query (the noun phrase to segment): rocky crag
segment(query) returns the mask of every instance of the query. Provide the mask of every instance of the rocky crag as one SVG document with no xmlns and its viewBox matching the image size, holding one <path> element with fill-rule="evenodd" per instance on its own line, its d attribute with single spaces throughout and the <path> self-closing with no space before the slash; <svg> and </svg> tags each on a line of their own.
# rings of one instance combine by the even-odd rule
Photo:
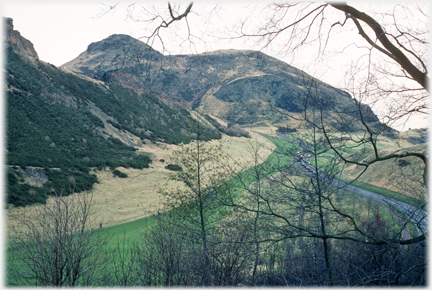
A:
<svg viewBox="0 0 432 290">
<path fill-rule="evenodd" d="M 11 47 L 17 52 L 23 55 L 24 55 L 37 59 L 39 59 L 38 55 L 33 46 L 32 42 L 21 36 L 20 32 L 19 31 L 12 29 L 14 28 L 13 23 L 13 19 L 11 18 L 5 18 L 4 20 L 6 28 L 6 45 Z"/>
<path fill-rule="evenodd" d="M 154 93 L 169 103 L 180 104 L 184 107 L 197 109 L 234 123 L 242 125 L 255 125 L 259 123 L 276 123 L 283 120 L 269 108 L 269 104 L 292 113 L 299 113 L 305 108 L 306 83 L 313 81 L 320 95 L 321 104 L 327 109 L 336 109 L 348 118 L 354 120 L 359 118 L 358 110 L 359 106 L 349 94 L 309 76 L 304 72 L 288 64 L 260 52 L 247 50 L 222 50 L 195 55 L 163 55 L 144 43 L 127 35 L 113 35 L 103 40 L 90 44 L 87 49 L 75 59 L 61 66 L 64 69 L 93 78 L 137 88 L 138 82 L 140 90 Z M 366 106 L 361 106 L 368 116 L 368 121 L 378 122 L 376 115 Z M 334 126 L 341 130 L 340 125 L 334 122 Z M 124 81 L 129 78 L 129 83 Z M 357 122 L 346 122 L 353 124 Z"/>
</svg>

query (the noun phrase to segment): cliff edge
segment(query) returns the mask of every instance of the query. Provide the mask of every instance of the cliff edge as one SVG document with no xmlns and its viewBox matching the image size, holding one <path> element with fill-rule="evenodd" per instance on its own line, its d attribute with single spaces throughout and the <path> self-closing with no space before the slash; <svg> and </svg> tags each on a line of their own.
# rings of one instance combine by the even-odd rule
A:
<svg viewBox="0 0 432 290">
<path fill-rule="evenodd" d="M 13 30 L 13 19 L 11 18 L 4 18 L 5 23 L 6 27 L 6 41 L 7 45 L 12 47 L 13 50 L 21 54 L 37 59 L 39 59 L 38 55 L 34 48 L 33 43 L 21 36 L 21 35 L 17 30 Z"/>
</svg>

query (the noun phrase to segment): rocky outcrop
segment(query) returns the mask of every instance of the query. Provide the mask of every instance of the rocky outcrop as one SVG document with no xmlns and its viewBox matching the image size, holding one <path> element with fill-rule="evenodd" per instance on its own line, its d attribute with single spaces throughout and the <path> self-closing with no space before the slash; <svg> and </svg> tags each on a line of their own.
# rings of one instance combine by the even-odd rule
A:
<svg viewBox="0 0 432 290">
<path fill-rule="evenodd" d="M 8 172 L 13 174 L 16 176 L 20 183 L 27 184 L 32 186 L 41 187 L 48 181 L 48 178 L 43 168 L 33 167 L 27 167 L 24 169 L 19 167 L 13 166 L 7 166 L 7 168 Z"/>
<path fill-rule="evenodd" d="M 88 46 L 87 50 L 82 53 L 75 59 L 65 64 L 61 65 L 61 68 L 77 73 L 93 77 L 101 78 L 106 72 L 113 71 L 118 71 L 120 68 L 131 67 L 141 64 L 143 60 L 152 61 L 157 61 L 161 59 L 163 55 L 144 43 L 127 35 L 119 34 L 114 34 L 103 40 L 92 43 Z"/>
<path fill-rule="evenodd" d="M 6 42 L 7 46 L 9 46 L 15 51 L 23 55 L 24 55 L 37 59 L 39 59 L 38 55 L 34 48 L 33 43 L 21 36 L 21 35 L 17 30 L 13 30 L 13 19 L 11 18 L 4 18 L 5 23 L 6 27 Z"/>
<path fill-rule="evenodd" d="M 108 71 L 101 76 L 100 79 L 101 80 L 108 83 L 114 83 L 133 90 L 140 94 L 144 93 L 144 90 L 143 90 L 139 81 L 136 76 L 135 76 L 131 74 L 120 71 Z"/>
<path fill-rule="evenodd" d="M 221 50 L 195 55 L 163 55 L 139 40 L 126 35 L 113 35 L 103 40 L 90 44 L 87 49 L 75 59 L 61 66 L 67 70 L 110 83 L 115 83 L 139 92 L 149 92 L 160 97 L 165 96 L 163 100 L 169 103 L 200 110 L 239 125 L 251 125 L 264 122 L 277 123 L 281 118 L 271 111 L 269 104 L 292 113 L 300 113 L 307 104 L 308 109 L 312 106 L 305 83 L 313 83 L 319 93 L 321 110 L 335 111 L 345 114 L 350 118 L 349 124 L 359 122 L 358 106 L 350 94 L 315 79 L 299 69 L 261 52 L 248 50 Z M 371 109 L 365 107 L 370 122 L 377 123 L 378 119 Z M 332 124 L 339 124 L 336 120 Z"/>
</svg>

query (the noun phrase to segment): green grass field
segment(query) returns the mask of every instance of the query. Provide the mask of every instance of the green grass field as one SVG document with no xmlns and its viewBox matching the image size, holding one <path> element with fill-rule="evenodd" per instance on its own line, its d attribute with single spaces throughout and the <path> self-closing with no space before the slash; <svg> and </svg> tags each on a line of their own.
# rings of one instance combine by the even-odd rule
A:
<svg viewBox="0 0 432 290">
<path fill-rule="evenodd" d="M 266 164 L 258 165 L 263 168 L 260 178 L 265 178 L 279 172 L 278 170 L 291 163 L 292 154 L 281 154 L 276 152 L 286 152 L 293 153 L 298 151 L 298 145 L 283 139 L 265 134 L 262 135 L 276 146 L 275 151 L 268 156 Z M 116 246 L 118 242 L 123 241 L 124 238 L 131 244 L 141 238 L 144 230 L 155 223 L 155 216 L 149 216 L 137 220 L 116 225 L 102 229 L 108 231 L 112 234 L 112 246 Z M 419 201 L 393 191 L 360 182 L 354 182 L 353 185 L 390 197 L 415 205 L 418 204 Z M 244 192 L 244 187 L 249 185 L 254 181 L 253 172 L 254 168 L 250 168 L 238 174 L 242 180 L 242 184 L 236 184 L 237 181 L 231 180 L 233 186 L 232 190 L 236 195 L 233 200 L 238 200 Z M 355 202 L 362 204 L 366 207 L 367 202 L 358 199 L 350 195 L 342 193 L 347 204 L 351 204 Z M 381 215 L 387 220 L 393 219 L 386 211 L 382 211 Z M 348 182 L 349 180 L 345 178 L 341 178 L 342 181 Z M 326 160 L 326 158 L 322 158 L 318 160 Z"/>
<path fill-rule="evenodd" d="M 126 251 L 132 248 L 133 244 L 143 238 L 144 231 L 156 223 L 157 217 L 152 215 L 132 221 L 104 227 L 97 230 L 110 236 L 108 247 L 114 250 L 121 247 Z M 294 153 L 298 151 L 299 147 L 295 144 L 280 138 L 268 135 L 262 135 L 268 140 L 272 142 L 275 146 L 274 152 L 269 155 L 263 164 L 258 165 L 258 168 L 262 169 L 260 178 L 264 179 L 275 174 L 279 173 L 281 169 L 291 164 L 291 159 Z M 239 200 L 245 192 L 245 188 L 251 185 L 255 180 L 253 176 L 253 172 L 254 168 L 252 167 L 238 174 L 236 178 L 232 177 L 230 181 L 232 188 L 231 188 L 235 201 Z M 346 193 L 338 193 L 336 199 L 338 204 L 342 209 L 347 210 L 351 207 L 359 210 L 368 208 L 368 202 Z M 398 199 L 408 203 L 416 203 L 417 201 L 397 193 L 364 183 L 358 182 L 353 184 L 371 191 Z M 379 213 L 382 219 L 393 226 L 397 226 L 394 219 L 386 210 L 379 209 Z M 413 224 L 408 224 L 411 235 L 416 235 L 416 230 Z M 221 210 L 219 214 L 223 215 L 230 209 L 226 208 L 225 210 Z M 322 165 L 326 162 L 324 157 L 319 161 L 324 163 Z M 289 152 L 286 154 L 281 154 L 281 152 Z M 243 182 L 238 182 L 239 177 Z M 11 255 L 10 250 L 6 255 Z M 361 210 L 358 214 L 362 215 Z M 217 219 L 222 218 L 218 215 Z"/>
<path fill-rule="evenodd" d="M 155 224 L 156 220 L 156 216 L 150 216 L 133 221 L 104 228 L 99 230 L 110 235 L 111 237 L 108 246 L 112 248 L 116 247 L 125 240 L 129 248 L 134 242 L 138 241 L 143 238 L 143 234 L 145 230 Z"/>
</svg>

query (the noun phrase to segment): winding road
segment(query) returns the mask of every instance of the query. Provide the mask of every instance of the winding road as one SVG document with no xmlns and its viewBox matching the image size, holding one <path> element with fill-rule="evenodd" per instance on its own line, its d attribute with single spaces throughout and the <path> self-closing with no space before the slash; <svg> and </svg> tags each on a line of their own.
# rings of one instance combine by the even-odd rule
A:
<svg viewBox="0 0 432 290">
<path fill-rule="evenodd" d="M 331 181 L 333 185 L 340 189 L 345 190 L 360 196 L 364 197 L 369 200 L 372 200 L 390 207 L 397 210 L 409 219 L 417 228 L 419 235 L 425 234 L 427 231 L 427 212 L 419 208 L 395 199 L 384 196 L 361 188 L 341 181 L 336 179 L 332 179 Z M 302 142 L 291 138 L 283 134 L 279 135 L 281 138 L 297 144 L 301 147 L 304 152 L 311 152 L 310 147 Z M 321 172 L 317 173 L 323 177 L 331 178 Z"/>
</svg>

